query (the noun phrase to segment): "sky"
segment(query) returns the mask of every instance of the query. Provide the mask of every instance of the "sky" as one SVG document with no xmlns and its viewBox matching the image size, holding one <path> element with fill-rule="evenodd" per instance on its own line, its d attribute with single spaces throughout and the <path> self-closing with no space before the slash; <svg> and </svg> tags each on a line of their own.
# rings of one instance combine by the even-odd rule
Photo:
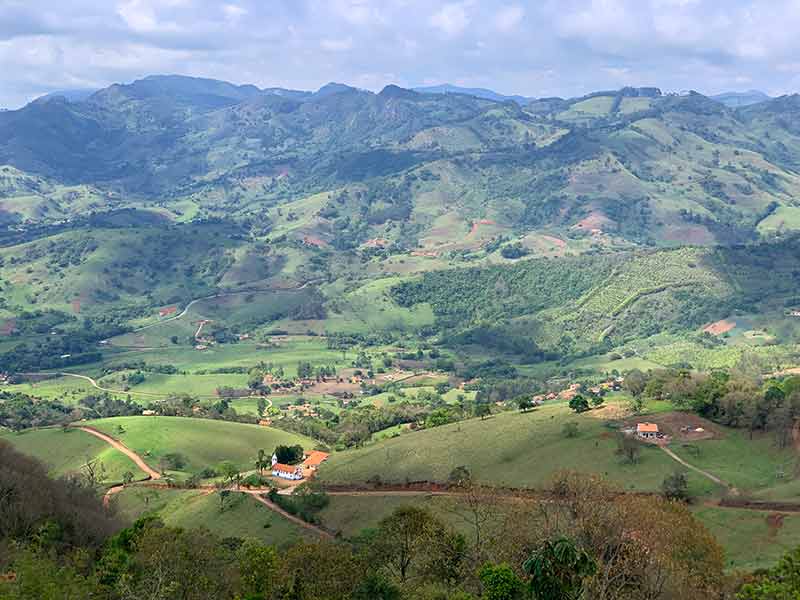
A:
<svg viewBox="0 0 800 600">
<path fill-rule="evenodd" d="M 696 90 L 710 94 L 722 91 L 760 89 L 775 96 L 800 90 L 800 0 L 242 0 L 0 0 L 0 107 L 15 108 L 40 95 L 56 90 L 103 87 L 153 74 L 183 74 L 272 87 L 316 89 L 331 80 L 377 91 L 390 82 L 405 87 L 448 83 L 537 97 L 556 96 L 571 97 L 602 89 L 614 89 L 627 85 L 659 87 L 666 91 Z"/>
</svg>

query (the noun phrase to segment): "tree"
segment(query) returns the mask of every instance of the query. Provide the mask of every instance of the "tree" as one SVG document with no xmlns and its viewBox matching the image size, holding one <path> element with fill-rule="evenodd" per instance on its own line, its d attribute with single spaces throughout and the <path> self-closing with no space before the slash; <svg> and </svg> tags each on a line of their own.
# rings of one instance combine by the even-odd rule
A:
<svg viewBox="0 0 800 600">
<path fill-rule="evenodd" d="M 645 374 L 638 369 L 634 369 L 626 374 L 624 382 L 624 388 L 636 398 L 640 396 L 645 389 L 647 382 L 647 378 Z"/>
<path fill-rule="evenodd" d="M 274 452 L 279 463 L 291 465 L 299 462 L 303 459 L 304 451 L 303 447 L 299 445 L 290 446 L 280 445 L 276 447 Z"/>
<path fill-rule="evenodd" d="M 661 484 L 662 494 L 666 499 L 684 501 L 689 500 L 688 489 L 688 480 L 685 473 L 681 471 L 675 471 L 674 473 L 666 477 Z"/>
<path fill-rule="evenodd" d="M 124 485 L 128 485 L 132 482 L 134 478 L 134 474 L 130 471 L 123 472 L 123 476 L 122 480 Z"/>
<path fill-rule="evenodd" d="M 600 395 L 593 395 L 590 401 L 593 407 L 598 407 L 602 405 L 604 401 L 603 397 Z"/>
<path fill-rule="evenodd" d="M 392 514 L 381 521 L 378 528 L 373 545 L 373 550 L 383 565 L 396 577 L 402 582 L 406 582 L 412 574 L 412 569 L 417 562 L 421 562 L 423 554 L 430 549 L 434 539 L 443 533 L 444 527 L 426 510 L 411 506 L 397 508 Z"/>
<path fill-rule="evenodd" d="M 569 403 L 570 408 L 577 413 L 582 413 L 587 411 L 590 409 L 589 404 L 585 397 L 579 394 L 571 399 Z"/>
<path fill-rule="evenodd" d="M 268 458 L 265 451 L 263 449 L 259 449 L 257 458 L 255 462 L 255 466 L 258 471 L 261 476 L 265 468 L 271 466 L 271 457 Z"/>
<path fill-rule="evenodd" d="M 520 396 L 515 400 L 521 413 L 527 412 L 535 408 L 535 404 L 532 399 L 527 396 Z"/>
<path fill-rule="evenodd" d="M 524 590 L 524 584 L 508 564 L 491 565 L 487 563 L 479 570 L 479 578 L 483 587 L 483 593 L 482 598 L 489 600 L 517 600 L 523 598 Z"/>
<path fill-rule="evenodd" d="M 259 416 L 264 416 L 266 410 L 268 406 L 267 402 L 264 398 L 260 397 L 259 397 L 257 401 L 257 407 Z"/>
<path fill-rule="evenodd" d="M 448 483 L 460 487 L 468 485 L 472 482 L 472 477 L 469 469 L 465 466 L 456 466 L 450 473 L 448 477 Z"/>
<path fill-rule="evenodd" d="M 237 556 L 244 598 L 264 598 L 269 597 L 273 588 L 278 562 L 278 556 L 274 547 L 264 545 L 254 540 L 246 540 L 237 551 Z"/>
<path fill-rule="evenodd" d="M 577 437 L 579 431 L 579 427 L 577 423 L 573 422 L 568 422 L 563 425 L 562 431 L 563 435 L 567 438 L 573 438 Z"/>
<path fill-rule="evenodd" d="M 736 596 L 737 600 L 796 600 L 800 591 L 800 546 L 786 554 L 775 567 L 760 575 L 756 576 L 755 581 L 745 584 Z"/>
<path fill-rule="evenodd" d="M 637 415 L 642 413 L 644 409 L 644 397 L 640 395 L 636 396 L 632 396 L 628 403 L 628 407 L 632 413 Z"/>
<path fill-rule="evenodd" d="M 641 444 L 634 436 L 623 433 L 619 433 L 617 437 L 618 446 L 616 452 L 623 457 L 624 460 L 630 464 L 634 464 L 638 462 L 641 452 Z"/>
<path fill-rule="evenodd" d="M 106 471 L 104 464 L 97 459 L 86 457 L 86 461 L 81 470 L 83 478 L 87 486 L 91 488 L 94 488 L 102 484 L 105 479 Z"/>
<path fill-rule="evenodd" d="M 597 569 L 596 562 L 588 553 L 581 549 L 570 539 L 562 537 L 553 541 L 547 540 L 539 547 L 523 565 L 523 569 L 530 577 L 530 587 L 533 597 L 537 600 L 556 600 L 573 599 L 577 600 L 582 597 L 586 579 L 594 575 Z"/>
<path fill-rule="evenodd" d="M 491 415 L 491 409 L 488 403 L 478 403 L 475 407 L 475 416 L 479 416 L 483 421 L 486 417 Z"/>
</svg>

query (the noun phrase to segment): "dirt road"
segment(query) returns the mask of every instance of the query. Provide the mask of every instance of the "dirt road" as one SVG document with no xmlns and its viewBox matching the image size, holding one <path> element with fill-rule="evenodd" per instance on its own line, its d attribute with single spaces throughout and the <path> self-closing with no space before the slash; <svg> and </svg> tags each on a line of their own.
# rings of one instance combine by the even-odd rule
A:
<svg viewBox="0 0 800 600">
<path fill-rule="evenodd" d="M 243 492 L 251 496 L 259 502 L 288 520 L 300 526 L 317 534 L 326 539 L 334 539 L 334 536 L 329 532 L 313 524 L 307 522 L 289 513 L 263 496 L 263 491 L 248 490 Z"/>
<path fill-rule="evenodd" d="M 78 429 L 94 436 L 102 440 L 114 448 L 127 456 L 144 472 L 153 480 L 157 480 L 161 478 L 161 474 L 153 469 L 135 452 L 127 447 L 119 441 L 106 434 L 99 431 L 93 428 L 84 426 L 79 426 Z"/>
<path fill-rule="evenodd" d="M 659 446 L 667 455 L 680 464 L 691 470 L 696 472 L 717 484 L 728 489 L 729 493 L 735 495 L 739 492 L 732 486 L 718 477 L 687 462 L 680 457 L 671 450 L 665 446 Z"/>
</svg>

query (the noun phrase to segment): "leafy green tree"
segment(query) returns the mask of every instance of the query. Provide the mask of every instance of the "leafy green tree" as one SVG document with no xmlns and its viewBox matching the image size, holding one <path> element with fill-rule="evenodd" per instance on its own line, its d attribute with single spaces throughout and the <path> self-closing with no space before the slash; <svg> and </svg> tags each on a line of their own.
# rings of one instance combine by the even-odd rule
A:
<svg viewBox="0 0 800 600">
<path fill-rule="evenodd" d="M 633 369 L 625 375 L 624 388 L 635 397 L 639 397 L 645 389 L 647 382 L 647 377 L 640 369 Z"/>
<path fill-rule="evenodd" d="M 274 452 L 279 463 L 291 465 L 299 462 L 303 459 L 304 451 L 303 447 L 299 445 L 290 446 L 280 445 L 276 447 Z"/>
<path fill-rule="evenodd" d="M 134 474 L 130 471 L 126 471 L 123 473 L 122 480 L 124 485 L 128 485 L 132 482 L 134 478 Z"/>
<path fill-rule="evenodd" d="M 689 499 L 688 488 L 688 480 L 685 472 L 677 471 L 672 474 L 667 476 L 663 481 L 661 485 L 662 495 L 668 499 L 675 500 L 685 501 Z"/>
<path fill-rule="evenodd" d="M 569 405 L 570 408 L 577 413 L 582 413 L 590 410 L 589 404 L 585 397 L 579 394 L 570 400 Z"/>
<path fill-rule="evenodd" d="M 242 591 L 245 598 L 265 598 L 270 596 L 273 588 L 279 561 L 276 550 L 272 547 L 263 545 L 254 540 L 246 540 L 237 551 L 237 557 L 239 569 L 241 576 Z"/>
<path fill-rule="evenodd" d="M 776 566 L 765 573 L 756 577 L 755 581 L 745 584 L 736 596 L 737 600 L 797 600 L 800 596 L 800 546 L 785 555 Z"/>
<path fill-rule="evenodd" d="M 503 564 L 495 565 L 486 563 L 480 570 L 478 574 L 480 580 L 483 588 L 483 593 L 482 598 L 489 600 L 519 600 L 523 598 L 525 587 L 522 581 L 508 564 Z"/>
<path fill-rule="evenodd" d="M 406 582 L 412 574 L 412 570 L 417 564 L 423 562 L 425 553 L 433 547 L 432 541 L 441 536 L 444 530 L 443 526 L 426 510 L 411 506 L 397 508 L 392 514 L 381 521 L 373 541 L 372 550 L 378 560 L 396 577 L 402 582 Z"/>
<path fill-rule="evenodd" d="M 544 542 L 523 565 L 523 569 L 530 577 L 530 589 L 533 597 L 537 600 L 578 600 L 583 596 L 586 579 L 594 575 L 597 569 L 596 561 L 586 552 L 577 546 L 573 540 L 563 537 L 553 541 L 549 540 Z"/>
<path fill-rule="evenodd" d="M 487 417 L 491 415 L 491 409 L 488 403 L 479 403 L 475 405 L 475 416 L 480 417 L 482 421 Z"/>
</svg>

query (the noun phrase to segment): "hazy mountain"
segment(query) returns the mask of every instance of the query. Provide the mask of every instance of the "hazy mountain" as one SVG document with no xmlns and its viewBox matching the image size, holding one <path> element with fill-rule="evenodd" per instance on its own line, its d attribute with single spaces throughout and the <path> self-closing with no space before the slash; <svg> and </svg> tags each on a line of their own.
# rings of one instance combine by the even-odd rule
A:
<svg viewBox="0 0 800 600">
<path fill-rule="evenodd" d="M 711 98 L 728 106 L 734 108 L 743 107 L 766 101 L 772 98 L 763 92 L 756 90 L 751 90 L 744 92 L 727 92 L 711 96 Z"/>
<path fill-rule="evenodd" d="M 427 94 L 463 94 L 496 101 L 502 102 L 511 100 L 520 104 L 525 104 L 534 99 L 518 95 L 505 95 L 486 88 L 469 88 L 457 86 L 449 84 L 440 84 L 442 85 L 418 87 L 412 88 L 415 91 Z"/>
<path fill-rule="evenodd" d="M 151 203 L 180 212 L 189 202 L 198 216 L 261 221 L 268 227 L 270 208 L 328 192 L 317 212 L 308 214 L 302 231 L 346 249 L 378 237 L 413 247 L 444 231 L 468 231 L 474 221 L 493 222 L 499 237 L 546 230 L 563 236 L 600 235 L 641 243 L 709 243 L 747 240 L 794 228 L 799 221 L 794 199 L 800 196 L 800 104 L 797 97 L 784 97 L 735 110 L 695 92 L 684 96 L 662 95 L 658 88 L 631 88 L 596 93 L 572 100 L 544 99 L 523 105 L 456 93 L 432 94 L 388 86 L 378 94 L 337 83 L 328 84 L 313 94 L 177 76 L 158 76 L 101 90 L 82 101 L 72 102 L 57 97 L 0 114 L 0 163 L 15 167 L 3 190 L 0 209 L 34 220 L 50 220 L 119 205 L 135 206 Z M 41 192 L 32 194 L 28 182 L 41 180 Z M 81 191 L 61 196 L 64 185 Z"/>
<path fill-rule="evenodd" d="M 57 98 L 63 98 L 70 102 L 80 102 L 85 100 L 97 91 L 96 89 L 74 89 L 72 90 L 60 90 L 43 95 L 36 99 L 38 101 L 45 101 Z"/>
</svg>

